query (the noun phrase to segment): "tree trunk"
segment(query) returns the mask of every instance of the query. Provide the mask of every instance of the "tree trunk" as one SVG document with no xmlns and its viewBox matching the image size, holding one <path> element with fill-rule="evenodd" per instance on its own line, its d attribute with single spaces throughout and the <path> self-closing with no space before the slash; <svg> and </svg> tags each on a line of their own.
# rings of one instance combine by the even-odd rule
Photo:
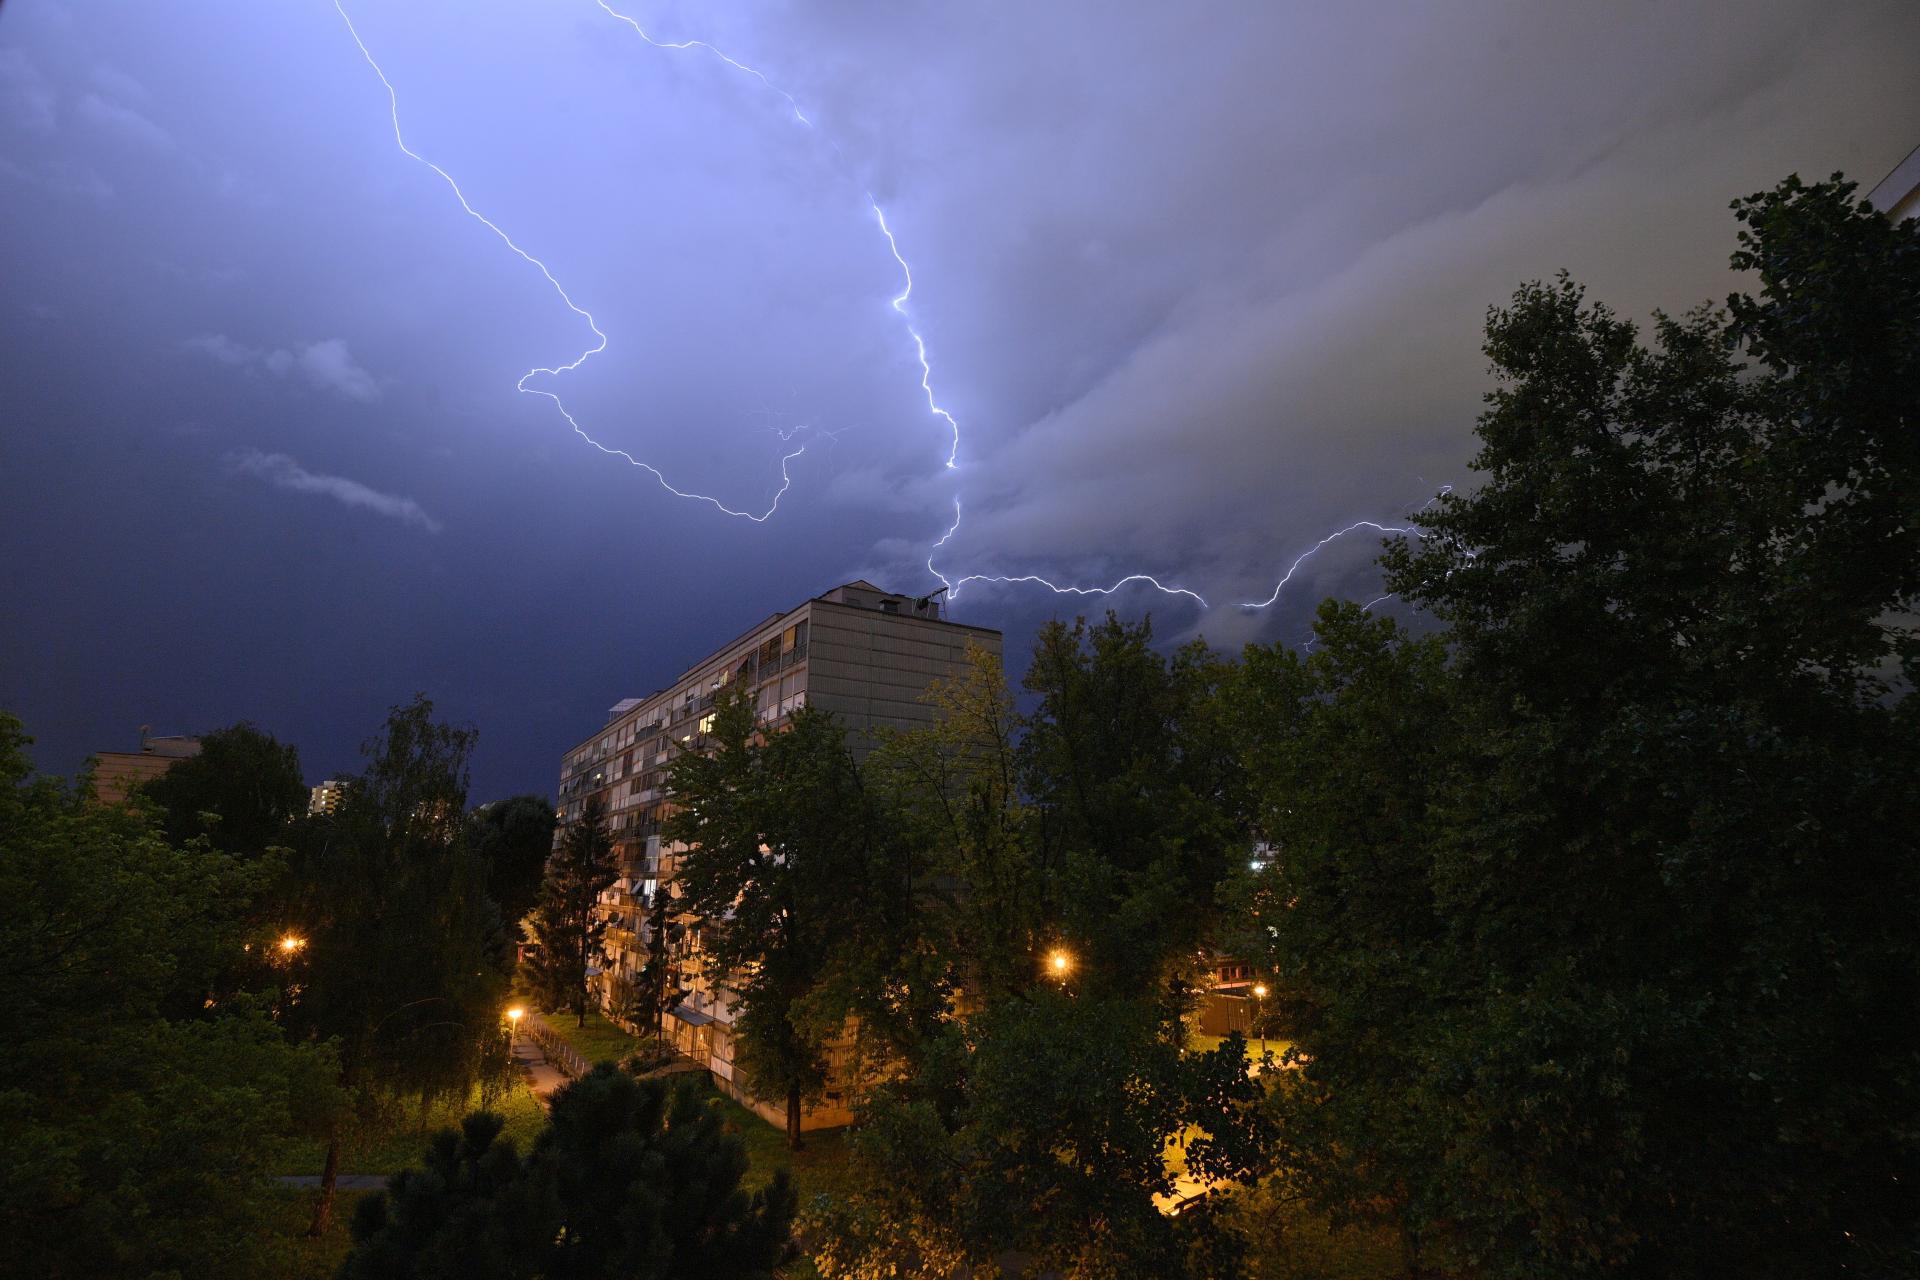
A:
<svg viewBox="0 0 1920 1280">
<path fill-rule="evenodd" d="M 330 1225 L 335 1198 L 335 1191 L 338 1174 L 340 1143 L 337 1130 L 330 1128 L 320 1187 L 320 1197 L 307 1233 L 308 1238 L 318 1238 L 325 1235 Z"/>
<path fill-rule="evenodd" d="M 797 1151 L 803 1149 L 801 1133 L 801 1095 L 798 1083 L 789 1084 L 787 1100 L 786 1115 L 787 1140 L 790 1150 Z"/>
</svg>

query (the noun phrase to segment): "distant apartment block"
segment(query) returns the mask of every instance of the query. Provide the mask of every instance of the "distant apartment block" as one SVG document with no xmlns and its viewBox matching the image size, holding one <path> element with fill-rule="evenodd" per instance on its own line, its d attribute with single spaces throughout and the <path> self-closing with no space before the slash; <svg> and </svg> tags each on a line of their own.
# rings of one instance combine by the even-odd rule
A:
<svg viewBox="0 0 1920 1280">
<path fill-rule="evenodd" d="M 310 789 L 309 816 L 333 815 L 337 811 L 345 796 L 346 784 L 340 780 L 328 779 Z"/>
<path fill-rule="evenodd" d="M 590 797 L 598 797 L 606 812 L 623 874 L 601 900 L 607 920 L 602 995 L 636 978 L 646 962 L 644 914 L 655 893 L 668 891 L 681 847 L 662 843 L 659 830 L 667 814 L 665 768 L 677 750 L 700 750 L 711 725 L 715 694 L 729 683 L 744 682 L 753 690 L 760 721 L 773 728 L 807 704 L 832 712 L 862 750 L 876 728 L 908 729 L 933 723 L 934 710 L 921 699 L 933 681 L 962 673 L 969 645 L 1000 655 L 1000 632 L 952 622 L 939 598 L 901 596 L 859 579 L 769 617 L 688 667 L 669 688 L 613 704 L 605 727 L 564 756 L 557 801 L 562 828 L 580 817 Z M 733 1082 L 732 1022 L 723 977 L 702 972 L 695 929 L 683 929 L 674 966 L 686 997 L 666 1020 L 666 1031 L 683 1053 L 707 1064 L 721 1086 L 779 1123 L 784 1116 L 776 1107 L 746 1096 Z M 804 1125 L 813 1128 L 849 1122 L 851 1099 L 838 1079 L 830 1080 L 824 1103 L 808 1111 Z"/>
<path fill-rule="evenodd" d="M 141 748 L 137 753 L 115 752 L 99 752 L 94 755 L 91 778 L 94 797 L 104 804 L 120 804 L 140 785 L 161 776 L 181 760 L 198 754 L 201 747 L 199 739 L 180 735 L 153 736 L 143 725 Z"/>
</svg>

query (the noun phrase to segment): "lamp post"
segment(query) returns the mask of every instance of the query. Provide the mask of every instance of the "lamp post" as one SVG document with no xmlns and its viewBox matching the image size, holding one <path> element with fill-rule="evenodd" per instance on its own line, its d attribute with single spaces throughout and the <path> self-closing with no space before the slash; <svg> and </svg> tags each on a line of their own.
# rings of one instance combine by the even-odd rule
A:
<svg viewBox="0 0 1920 1280">
<path fill-rule="evenodd" d="M 1056 948 L 1050 952 L 1047 958 L 1047 967 L 1052 976 L 1064 980 L 1072 967 L 1072 957 L 1064 950 Z"/>
<path fill-rule="evenodd" d="M 1263 1001 L 1269 991 L 1264 984 L 1256 983 L 1252 989 L 1256 1002 L 1256 1019 L 1259 1024 L 1259 1032 L 1261 1052 L 1263 1059 L 1266 1051 L 1264 1028 Z"/>
<path fill-rule="evenodd" d="M 510 1031 L 509 1038 L 509 1050 L 511 1054 L 516 1042 L 518 1024 L 524 1013 L 524 1009 L 517 1005 L 507 1009 L 506 1014 L 509 1024 Z"/>
</svg>

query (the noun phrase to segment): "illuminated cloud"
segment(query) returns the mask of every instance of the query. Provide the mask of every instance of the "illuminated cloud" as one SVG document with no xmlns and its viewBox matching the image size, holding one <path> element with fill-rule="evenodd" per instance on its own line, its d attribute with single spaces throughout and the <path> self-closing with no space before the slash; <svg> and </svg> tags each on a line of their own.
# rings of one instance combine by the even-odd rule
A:
<svg viewBox="0 0 1920 1280">
<path fill-rule="evenodd" d="M 313 387 L 364 403 L 380 399 L 380 386 L 371 374 L 353 359 L 344 339 L 336 338 L 285 348 L 267 350 L 249 347 L 217 332 L 188 338 L 184 346 L 233 367 L 256 367 L 282 377 L 297 374 Z"/>
<path fill-rule="evenodd" d="M 276 488 L 294 492 L 328 497 L 346 506 L 369 511 L 438 534 L 443 528 L 411 498 L 382 492 L 349 478 L 308 471 L 295 459 L 285 454 L 246 450 L 228 455 L 227 464 L 235 472 L 256 477 Z"/>
</svg>

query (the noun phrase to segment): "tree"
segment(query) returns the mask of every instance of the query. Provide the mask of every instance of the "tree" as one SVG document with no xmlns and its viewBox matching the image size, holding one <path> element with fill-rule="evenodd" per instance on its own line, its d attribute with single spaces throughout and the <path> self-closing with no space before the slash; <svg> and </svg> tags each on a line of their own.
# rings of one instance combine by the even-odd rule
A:
<svg viewBox="0 0 1920 1280">
<path fill-rule="evenodd" d="M 601 941 L 607 923 L 598 911 L 599 896 L 619 875 L 603 810 L 597 798 L 592 798 L 580 820 L 566 829 L 549 862 L 529 928 L 538 947 L 531 962 L 533 980 L 547 1008 L 571 1010 L 583 1027 L 591 994 L 590 971 L 594 959 L 601 955 Z"/>
<path fill-rule="evenodd" d="M 353 1225 L 355 1246 L 342 1271 L 346 1280 L 467 1280 L 532 1280 L 536 1277 L 570 1277 L 579 1280 L 690 1280 L 707 1275 L 769 1280 L 786 1254 L 796 1199 L 783 1169 L 764 1190 L 749 1194 L 739 1187 L 748 1165 L 743 1142 L 724 1131 L 718 1113 L 693 1089 L 633 1079 L 604 1064 L 554 1094 L 550 1122 L 524 1160 L 499 1136 L 501 1118 L 484 1112 L 468 1117 L 461 1132 L 445 1131 L 433 1138 L 423 1169 L 402 1172 L 385 1191 L 363 1201 Z"/>
<path fill-rule="evenodd" d="M 646 937 L 646 963 L 633 982 L 631 1020 L 648 1030 L 657 1042 L 662 1038 L 664 1019 L 684 996 L 673 971 L 673 945 L 679 930 L 673 919 L 677 909 L 668 886 L 659 884 L 647 904 Z"/>
<path fill-rule="evenodd" d="M 684 752 L 670 766 L 670 788 L 677 811 L 668 821 L 667 838 L 686 842 L 675 880 L 680 906 L 697 917 L 704 972 L 713 991 L 726 990 L 733 1005 L 735 1058 L 751 1088 L 786 1100 L 788 1145 L 799 1147 L 802 1103 L 825 1087 L 827 1043 L 843 1032 L 848 1007 L 823 977 L 834 969 L 836 948 L 851 943 L 880 863 L 884 828 L 872 817 L 872 797 L 842 730 L 830 714 L 808 707 L 793 715 L 783 731 L 761 738 L 749 689 L 722 689 L 714 708 L 710 753 Z"/>
<path fill-rule="evenodd" d="M 326 1047 L 291 1047 L 256 999 L 240 996 L 210 1002 L 204 993 L 243 944 L 254 899 L 273 878 L 272 858 L 221 853 L 200 839 L 177 846 L 162 836 L 149 813 L 88 803 L 84 788 L 31 776 L 19 721 L 0 713 L 0 1035 L 8 1050 L 8 1072 L 0 1091 L 0 1127 L 7 1135 L 7 1158 L 0 1166 L 0 1221 L 7 1223 L 8 1270 L 45 1277 L 253 1276 L 269 1272 L 277 1192 L 270 1178 L 293 1136 L 320 1124 L 334 1106 L 332 1058 Z"/>
<path fill-rule="evenodd" d="M 1230 669 L 1197 641 L 1177 651 L 1170 660 L 1152 648 L 1151 619 L 1128 625 L 1111 614 L 1099 626 L 1049 624 L 1040 634 L 1024 686 L 1040 699 L 1020 747 L 1023 787 L 1036 809 L 1037 858 L 1051 880 L 1042 889 L 1066 944 L 1081 951 L 1082 983 L 1093 992 L 1161 991 L 1177 1003 L 1185 998 L 1190 961 L 1213 921 L 1216 889 L 1249 848 L 1247 804 L 1235 745 L 1220 715 L 1219 687 Z"/>
<path fill-rule="evenodd" d="M 214 848 L 233 853 L 258 854 L 271 847 L 289 847 L 292 842 L 292 826 L 305 817 L 309 798 L 296 749 L 244 721 L 200 736 L 200 753 L 177 762 L 163 775 L 144 784 L 140 791 L 161 808 L 164 834 L 176 846 L 204 835 Z"/>
<path fill-rule="evenodd" d="M 1013 1251 L 1037 1269 L 1079 1276 L 1221 1274 L 1233 1270 L 1233 1242 L 1202 1212 L 1170 1218 L 1160 1205 L 1175 1192 L 1167 1145 L 1183 1138 L 1188 1170 L 1211 1186 L 1248 1182 L 1263 1172 L 1266 1124 L 1238 1037 L 1207 1054 L 1186 1054 L 1184 1021 L 1195 955 L 1221 876 L 1248 843 L 1238 762 L 1218 702 L 1228 668 L 1196 645 L 1168 660 L 1152 650 L 1148 626 L 1103 623 L 1043 631 L 1027 681 L 1040 706 L 1022 722 L 993 663 L 977 660 L 965 679 L 934 690 L 937 725 L 890 741 L 879 759 L 910 843 L 925 845 L 920 946 L 897 946 L 893 984 L 920 986 L 936 974 L 941 1005 L 903 1059 L 904 1075 L 869 1096 L 855 1140 L 851 1194 L 817 1212 L 818 1266 L 828 1277 L 977 1274 Z"/>
<path fill-rule="evenodd" d="M 298 869 L 307 940 L 294 962 L 304 987 L 287 1020 L 297 1033 L 338 1045 L 341 1084 L 369 1108 L 386 1099 L 465 1096 L 475 1084 L 506 1071 L 505 1041 L 498 1031 L 511 957 L 496 906 L 486 894 L 487 868 L 467 845 L 463 820 L 468 762 L 476 734 L 435 721 L 431 702 L 419 695 L 410 704 L 392 709 L 384 730 L 365 744 L 366 768 L 349 782 L 339 811 L 317 829 Z M 345 1130 L 336 1125 L 329 1138 L 313 1234 L 325 1231 Z"/>
<path fill-rule="evenodd" d="M 177 761 L 166 773 L 140 787 L 140 793 L 159 808 L 164 837 L 177 847 L 198 840 L 215 849 L 259 862 L 270 877 L 252 897 L 240 946 L 223 946 L 224 961 L 207 990 L 177 993 L 187 1002 L 174 1012 L 191 1012 L 206 998 L 279 989 L 284 997 L 288 976 L 279 942 L 286 933 L 294 894 L 283 855 L 305 840 L 308 797 L 296 750 L 245 721 L 202 735 L 200 754 Z"/>
<path fill-rule="evenodd" d="M 1920 878 L 1913 618 L 1920 582 L 1920 226 L 1890 224 L 1839 184 L 1789 183 L 1734 205 L 1745 228 L 1735 266 L 1757 272 L 1761 292 L 1655 325 L 1652 345 L 1568 281 L 1524 287 L 1488 320 L 1487 352 L 1502 380 L 1480 421 L 1482 484 L 1419 515 L 1423 538 L 1388 548 L 1389 585 L 1446 625 L 1444 640 L 1415 641 L 1351 608 L 1323 608 L 1314 658 L 1250 653 L 1245 732 L 1262 825 L 1281 847 L 1276 961 L 1303 1007 L 1300 1071 L 1286 1073 L 1282 1127 L 1300 1183 L 1338 1216 L 1393 1221 L 1409 1241 L 1409 1268 L 1487 1275 L 1900 1273 L 1912 1266 L 1916 1201 Z"/>
<path fill-rule="evenodd" d="M 556 821 L 553 805 L 543 796 L 521 795 L 480 806 L 468 816 L 468 841 L 488 868 L 488 893 L 498 905 L 508 930 L 515 930 L 537 902 L 548 858 L 552 853 Z"/>
<path fill-rule="evenodd" d="M 919 1043 L 938 1030 L 960 991 L 983 1003 L 1032 985 L 1035 954 L 1047 936 L 1052 889 L 1033 836 L 1034 811 L 1021 791 L 1019 739 L 1022 723 L 997 655 L 969 645 L 966 671 L 952 679 L 933 682 L 924 698 L 936 712 L 933 724 L 910 732 L 886 734 L 870 763 L 890 824 L 901 830 L 903 853 L 893 936 L 869 952 L 879 972 L 868 977 L 866 986 L 891 994 L 892 1007 L 863 1007 L 861 1016 L 885 1032 L 892 1051 L 911 1063 Z"/>
</svg>

